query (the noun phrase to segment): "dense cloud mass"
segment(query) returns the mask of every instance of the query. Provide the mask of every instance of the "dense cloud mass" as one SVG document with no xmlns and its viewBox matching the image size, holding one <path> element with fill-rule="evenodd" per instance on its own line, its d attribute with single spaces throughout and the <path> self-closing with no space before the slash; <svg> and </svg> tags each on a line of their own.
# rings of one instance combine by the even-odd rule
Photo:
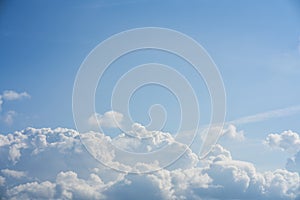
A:
<svg viewBox="0 0 300 200">
<path fill-rule="evenodd" d="M 217 144 L 206 158 L 201 161 L 189 148 L 181 158 L 170 167 L 152 173 L 142 174 L 135 174 L 121 173 L 105 167 L 93 158 L 82 145 L 79 137 L 79 133 L 73 130 L 62 128 L 53 129 L 45 128 L 41 129 L 27 128 L 27 129 L 6 135 L 0 135 L 0 191 L 3 198 L 14 199 L 41 199 L 46 198 L 61 199 L 182 199 L 299 199 L 300 178 L 298 173 L 280 169 L 263 173 L 257 172 L 254 164 L 233 159 L 229 151 Z M 142 139 L 120 135 L 114 139 L 99 133 L 86 134 L 85 137 L 92 137 L 87 141 L 101 142 L 101 145 L 94 145 L 94 147 L 104 145 L 109 142 L 121 143 L 125 149 L 130 150 L 138 148 L 147 152 L 166 142 L 171 145 L 175 145 L 179 149 L 184 145 L 175 141 L 169 133 L 156 132 L 155 138 L 144 145 Z M 101 153 L 115 164 L 120 164 L 114 159 L 116 155 L 107 148 L 103 147 Z M 133 134 L 150 134 L 142 126 L 134 124 Z M 139 163 L 139 167 L 152 169 L 150 163 Z M 153 163 L 154 166 L 160 163 Z"/>
</svg>

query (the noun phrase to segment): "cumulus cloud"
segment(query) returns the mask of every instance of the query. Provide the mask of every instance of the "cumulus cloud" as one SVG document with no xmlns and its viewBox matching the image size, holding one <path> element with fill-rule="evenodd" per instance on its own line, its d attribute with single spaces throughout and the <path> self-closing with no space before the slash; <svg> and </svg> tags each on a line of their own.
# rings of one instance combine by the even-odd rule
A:
<svg viewBox="0 0 300 200">
<path fill-rule="evenodd" d="M 227 125 L 227 127 L 223 129 L 222 136 L 224 136 L 230 139 L 232 139 L 236 140 L 241 141 L 245 139 L 244 132 L 242 131 L 237 131 L 237 130 L 236 126 L 235 126 L 231 124 Z"/>
<path fill-rule="evenodd" d="M 88 120 L 89 125 L 96 127 L 100 126 L 102 127 L 111 128 L 115 128 L 120 127 L 121 124 L 123 120 L 123 114 L 115 111 L 109 111 L 107 112 L 106 112 L 102 115 L 96 113 L 90 116 Z"/>
<path fill-rule="evenodd" d="M 171 134 L 159 131 L 148 131 L 145 127 L 136 123 L 132 125 L 132 130 L 127 133 L 120 134 L 114 138 L 111 138 L 101 133 L 91 132 L 83 134 L 81 138 L 87 149 L 94 157 L 106 164 L 111 166 L 116 169 L 134 172 L 138 173 L 148 171 L 154 171 L 170 164 L 175 161 L 177 161 L 171 166 L 172 169 L 179 168 L 184 168 L 190 166 L 195 166 L 198 160 L 198 156 L 190 150 L 187 145 L 176 141 Z"/>
<path fill-rule="evenodd" d="M 105 185 L 101 179 L 95 174 L 90 174 L 90 175 L 86 180 L 78 178 L 77 174 L 75 172 L 69 171 L 67 172 L 60 172 L 57 176 L 56 181 L 56 185 L 59 185 L 60 187 L 61 196 L 68 199 L 98 199 L 103 198 L 104 195 L 100 192 L 104 190 Z"/>
<path fill-rule="evenodd" d="M 18 100 L 26 98 L 30 98 L 30 96 L 27 92 L 23 92 L 19 93 L 15 91 L 11 90 L 7 90 L 3 92 L 2 97 L 3 99 L 7 101 Z"/>
<path fill-rule="evenodd" d="M 290 130 L 286 131 L 285 131 L 280 134 L 269 134 L 264 142 L 264 143 L 272 148 L 276 148 L 280 149 L 284 151 L 292 151 L 292 152 L 300 150 L 300 136 L 296 133 Z"/>
<path fill-rule="evenodd" d="M 56 185 L 48 181 L 44 182 L 40 182 L 42 183 L 35 182 L 31 182 L 23 184 L 21 184 L 12 188 L 7 191 L 7 196 L 12 199 L 46 199 L 53 198 L 55 193 L 55 187 Z"/>
<path fill-rule="evenodd" d="M 4 176 L 11 177 L 18 179 L 26 177 L 26 173 L 22 171 L 19 171 L 7 169 L 2 169 L 1 172 Z"/>
<path fill-rule="evenodd" d="M 193 158 L 194 153 L 188 148 L 187 158 L 182 158 L 180 167 L 166 168 L 152 173 L 140 174 L 121 173 L 103 166 L 89 154 L 80 142 L 80 136 L 78 132 L 70 129 L 61 128 L 53 129 L 46 128 L 40 129 L 29 128 L 10 134 L 0 136 L 0 191 L 4 199 L 141 199 L 250 199 L 295 199 L 299 197 L 299 191 L 300 183 L 299 174 L 282 169 L 264 172 L 258 172 L 252 163 L 232 159 L 231 153 L 220 145 L 216 145 L 203 161 Z M 157 137 L 145 145 L 140 142 L 145 139 L 140 139 L 138 145 L 132 145 L 137 142 L 130 141 L 132 137 L 124 135 L 112 138 L 101 133 L 92 133 L 85 135 L 86 139 L 90 136 L 90 141 L 96 141 L 93 148 L 107 144 L 104 142 L 121 141 L 126 141 L 127 148 L 137 149 L 160 143 L 165 138 L 180 147 L 168 133 L 154 132 L 149 132 L 140 125 L 135 124 L 132 131 L 139 135 L 142 133 L 147 136 L 151 133 Z M 98 154 L 111 153 L 107 158 L 113 160 L 116 155 L 107 148 Z M 149 163 L 140 163 L 139 167 L 149 168 L 154 167 Z M 192 165 L 186 163 L 189 162 L 196 162 Z M 144 148 L 145 152 L 152 150 Z M 156 165 L 160 163 L 152 163 Z"/>
<path fill-rule="evenodd" d="M 31 97 L 27 92 L 23 92 L 19 93 L 15 91 L 11 90 L 6 90 L 1 94 L 0 95 L 0 111 L 2 111 L 2 106 L 4 102 L 4 101 L 8 101 L 19 100 L 26 98 L 30 98 Z"/>
<path fill-rule="evenodd" d="M 296 154 L 291 157 L 292 158 L 288 158 L 286 165 L 286 169 L 287 169 L 292 172 L 296 172 L 300 173 L 300 138 L 299 134 L 294 132 L 290 130 L 283 132 L 279 134 L 269 134 L 265 140 L 264 143 L 270 147 L 273 148 L 278 149 L 282 149 L 280 150 L 290 152 Z"/>
</svg>

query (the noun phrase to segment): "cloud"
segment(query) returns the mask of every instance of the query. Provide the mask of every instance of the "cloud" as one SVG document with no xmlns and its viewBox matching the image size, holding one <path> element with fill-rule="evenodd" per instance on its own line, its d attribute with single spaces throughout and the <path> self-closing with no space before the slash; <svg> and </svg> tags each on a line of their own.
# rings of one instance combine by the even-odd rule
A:
<svg viewBox="0 0 300 200">
<path fill-rule="evenodd" d="M 171 167 L 172 169 L 179 168 L 184 168 L 190 166 L 195 166 L 198 160 L 198 156 L 190 150 L 187 145 L 178 142 L 172 137 L 170 133 L 166 133 L 159 131 L 149 131 L 142 125 L 136 123 L 132 125 L 132 130 L 127 133 L 120 134 L 114 138 L 111 138 L 101 133 L 91 132 L 83 134 L 81 138 L 89 152 L 96 158 L 104 163 L 108 164 L 116 169 L 122 168 L 122 170 L 134 172 L 138 173 L 148 171 L 154 171 L 170 164 L 176 160 L 176 161 Z M 131 155 L 145 154 L 146 152 L 148 156 L 139 156 L 135 157 Z M 180 159 L 177 158 L 182 155 Z M 128 154 L 129 151 L 132 154 Z"/>
<path fill-rule="evenodd" d="M 294 132 L 290 130 L 283 132 L 279 134 L 269 134 L 266 138 L 264 142 L 267 145 L 272 148 L 278 149 L 292 153 L 296 153 L 290 158 L 288 158 L 286 165 L 286 169 L 287 169 L 292 172 L 296 172 L 300 173 L 300 138 L 299 134 Z"/>
<path fill-rule="evenodd" d="M 6 112 L 2 118 L 2 119 L 4 122 L 6 124 L 10 126 L 13 124 L 14 120 L 14 118 L 17 114 L 17 112 L 12 110 L 11 110 L 7 112 Z"/>
<path fill-rule="evenodd" d="M 3 92 L 2 97 L 4 100 L 9 101 L 16 100 L 20 100 L 26 98 L 30 98 L 30 96 L 27 92 L 23 92 L 19 93 L 15 91 L 11 90 L 7 90 Z"/>
<path fill-rule="evenodd" d="M 300 151 L 298 151 L 294 156 L 288 159 L 286 165 L 286 169 L 293 172 L 297 172 L 300 173 Z"/>
<path fill-rule="evenodd" d="M 2 111 L 2 106 L 4 102 L 4 101 L 8 101 L 19 100 L 26 98 L 30 98 L 31 97 L 27 92 L 23 92 L 19 93 L 15 91 L 11 90 L 6 90 L 1 94 L 0 95 L 0 111 Z"/>
<path fill-rule="evenodd" d="M 237 131 L 237 130 L 236 126 L 235 126 L 231 124 L 230 124 L 228 125 L 227 126 L 227 127 L 223 129 L 222 136 L 224 136 L 230 139 L 238 140 L 239 141 L 243 141 L 245 138 L 243 131 Z"/>
<path fill-rule="evenodd" d="M 78 132 L 70 129 L 60 128 L 55 129 L 45 128 L 40 129 L 29 128 L 6 135 L 0 135 L 0 191 L 4 199 L 129 199 L 201 199 L 294 199 L 299 198 L 300 179 L 298 173 L 280 169 L 274 171 L 256 172 L 255 164 L 233 159 L 230 152 L 220 145 L 215 146 L 204 160 L 193 159 L 194 153 L 188 148 L 187 159 L 183 157 L 179 166 L 162 169 L 153 173 L 137 174 L 120 173 L 114 170 L 105 167 L 92 157 L 81 144 Z M 152 141 L 147 141 L 147 145 L 142 144 L 143 139 L 139 140 L 138 145 L 132 145 L 138 141 L 130 141 L 131 137 L 124 135 L 114 138 L 95 132 L 85 135 L 90 141 L 94 141 L 94 148 L 115 140 L 126 141 L 127 148 L 139 149 L 151 145 L 160 144 L 164 138 L 170 141 L 174 141 L 168 133 L 156 132 L 149 132 L 140 125 L 135 123 L 133 131 L 142 131 L 144 135 L 153 134 L 158 136 Z M 109 148 L 105 148 L 98 154 L 105 154 L 110 153 L 107 159 L 113 160 L 115 155 Z M 150 168 L 159 163 L 140 163 L 139 167 Z M 183 144 L 173 143 L 179 148 Z M 191 166 L 190 162 L 195 162 Z M 144 150 L 149 151 L 146 147 Z M 164 156 L 168 156 L 168 152 Z"/>
<path fill-rule="evenodd" d="M 5 182 L 5 178 L 1 176 L 0 177 L 0 186 L 4 186 Z"/>
<path fill-rule="evenodd" d="M 15 91 L 11 90 L 6 90 L 1 94 L 0 95 L 0 113 L 2 110 L 2 106 L 5 101 L 8 101 L 19 100 L 27 98 L 31 98 L 31 97 L 27 92 L 23 92 L 19 93 Z M 0 114 L 0 120 L 2 120 L 6 125 L 10 126 L 14 123 L 14 119 L 17 114 L 17 112 L 13 110 L 10 110 L 1 116 Z"/>
<path fill-rule="evenodd" d="M 8 177 L 12 177 L 18 179 L 26 177 L 26 173 L 22 171 L 19 171 L 7 169 L 2 169 L 1 172 L 4 176 Z"/>
<path fill-rule="evenodd" d="M 1 94 L 0 96 L 0 113 L 2 111 L 2 107 L 3 101 Z"/>
<path fill-rule="evenodd" d="M 86 180 L 78 178 L 77 174 L 75 172 L 70 171 L 66 172 L 61 172 L 57 175 L 56 182 L 56 186 L 57 184 L 60 188 L 60 192 L 62 197 L 68 199 L 98 199 L 103 198 L 104 195 L 100 192 L 104 190 L 105 186 L 105 185 L 101 179 L 95 174 L 90 174 L 90 175 Z"/>
<path fill-rule="evenodd" d="M 281 109 L 274 110 L 257 114 L 244 117 L 234 120 L 228 122 L 228 124 L 234 124 L 236 125 L 241 124 L 245 124 L 258 122 L 267 120 L 272 118 L 276 118 L 283 117 L 295 114 L 300 112 L 300 106 L 291 106 L 293 107 L 289 107 Z"/>
<path fill-rule="evenodd" d="M 98 126 L 109 128 L 115 128 L 120 127 L 120 125 L 123 120 L 124 115 L 115 111 L 109 111 L 107 112 L 106 112 L 102 115 L 96 113 L 90 116 L 88 120 L 89 125 L 91 125 L 95 127 L 100 127 Z"/>
<path fill-rule="evenodd" d="M 293 132 L 290 130 L 286 131 L 285 131 L 280 134 L 269 134 L 265 140 L 264 143 L 270 147 L 272 148 L 276 148 L 280 149 L 284 151 L 288 151 L 295 152 L 299 150 L 300 150 L 300 137 L 297 133 Z"/>
<path fill-rule="evenodd" d="M 24 147 L 23 144 L 16 144 L 9 147 L 9 149 L 8 155 L 10 156 L 7 158 L 15 164 L 18 161 L 21 156 L 20 148 L 21 150 Z"/>
<path fill-rule="evenodd" d="M 156 174 L 148 175 L 127 175 L 122 181 L 118 182 L 108 189 L 103 193 L 110 199 L 115 200 L 138 199 L 143 199 L 147 200 L 156 199 L 174 199 L 172 188 L 171 177 L 169 171 L 162 171 Z"/>
</svg>

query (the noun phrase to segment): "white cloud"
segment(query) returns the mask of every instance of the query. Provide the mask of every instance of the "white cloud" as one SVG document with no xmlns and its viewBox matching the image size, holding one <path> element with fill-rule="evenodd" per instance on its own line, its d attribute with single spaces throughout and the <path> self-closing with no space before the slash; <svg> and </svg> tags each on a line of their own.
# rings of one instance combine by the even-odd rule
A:
<svg viewBox="0 0 300 200">
<path fill-rule="evenodd" d="M 278 149 L 292 153 L 296 154 L 290 158 L 288 158 L 286 165 L 286 169 L 292 172 L 296 172 L 300 173 L 300 135 L 290 130 L 287 131 L 285 131 L 280 134 L 269 134 L 265 140 L 264 143 L 270 147 L 273 148 Z"/>
<path fill-rule="evenodd" d="M 3 102 L 2 97 L 0 94 L 0 113 L 2 110 L 2 106 Z"/>
<path fill-rule="evenodd" d="M 81 140 L 85 142 L 84 143 L 89 152 L 95 157 L 102 161 L 106 163 L 113 163 L 114 157 L 115 159 L 115 154 L 114 150 L 111 145 L 111 138 L 108 136 L 103 135 L 105 134 L 93 132 L 88 132 L 90 133 L 85 133 L 85 134 L 81 136 Z"/>
<path fill-rule="evenodd" d="M 300 151 L 298 151 L 294 156 L 288 159 L 286 165 L 286 169 L 290 170 L 288 171 L 296 172 L 300 173 Z"/>
<path fill-rule="evenodd" d="M 12 177 L 18 179 L 26 177 L 26 172 L 13 170 L 7 169 L 2 169 L 1 172 L 4 176 L 8 177 Z"/>
<path fill-rule="evenodd" d="M 129 135 L 125 134 L 121 134 L 119 135 L 115 138 L 113 140 L 114 145 L 125 150 L 134 152 L 138 153 L 142 153 L 154 151 L 166 144 L 170 144 L 176 141 L 174 139 L 170 133 L 166 133 L 159 131 L 148 131 L 145 127 L 140 124 L 136 123 L 132 124 L 132 129 L 133 130 L 129 131 Z"/>
<path fill-rule="evenodd" d="M 56 185 L 60 186 L 61 197 L 68 199 L 102 199 L 104 195 L 100 193 L 103 191 L 105 185 L 104 184 L 100 178 L 95 174 L 90 174 L 90 176 L 86 180 L 78 178 L 77 174 L 75 172 L 70 171 L 66 172 L 60 172 L 57 176 L 56 181 Z"/>
<path fill-rule="evenodd" d="M 106 164 L 118 169 L 122 168 L 123 170 L 128 171 L 132 170 L 138 173 L 142 171 L 153 170 L 166 166 L 177 160 L 172 166 L 172 169 L 179 168 L 184 168 L 190 166 L 195 166 L 198 160 L 198 156 L 190 150 L 187 145 L 175 141 L 171 134 L 158 131 L 149 131 L 139 124 L 133 124 L 132 129 L 128 134 L 123 133 L 114 138 L 111 138 L 101 133 L 90 132 L 83 134 L 81 138 L 89 152 L 96 158 Z M 134 157 L 127 154 L 127 152 L 131 152 L 133 154 L 142 154 L 147 153 L 147 156 Z M 163 148 L 163 150 L 158 153 L 156 152 Z M 182 155 L 180 159 L 177 158 Z"/>
<path fill-rule="evenodd" d="M 300 181 L 299 174 L 297 173 L 290 172 L 286 170 L 280 169 L 279 169 L 272 172 L 267 172 L 264 174 L 265 186 L 266 186 L 265 191 L 268 196 L 272 199 L 279 199 L 277 198 L 284 199 L 288 199 L 286 198 L 292 199 L 299 198 L 299 193 Z"/>
<path fill-rule="evenodd" d="M 15 91 L 11 90 L 7 90 L 3 92 L 2 97 L 4 100 L 9 101 L 16 100 L 20 100 L 26 98 L 30 98 L 30 96 L 27 92 L 23 92 L 19 93 Z"/>
<path fill-rule="evenodd" d="M 272 172 L 270 171 L 260 173 L 256 171 L 254 164 L 247 162 L 232 159 L 230 153 L 219 145 L 217 145 L 217 149 L 212 152 L 208 158 L 210 161 L 209 167 L 206 167 L 205 171 L 212 180 L 212 185 L 218 186 L 220 187 L 211 187 L 206 190 L 201 190 L 201 192 L 207 193 L 208 197 L 213 197 L 217 199 L 293 199 L 299 196 L 300 179 L 298 174 L 279 169 Z"/>
<path fill-rule="evenodd" d="M 48 181 L 40 183 L 36 182 L 30 182 L 25 184 L 21 184 L 12 188 L 7 191 L 7 196 L 11 199 L 49 199 L 54 198 L 55 190 L 55 184 L 52 183 Z"/>
<path fill-rule="evenodd" d="M 12 160 L 12 163 L 16 164 L 19 159 L 21 156 L 20 149 L 22 148 L 22 144 L 20 145 L 16 145 L 18 144 L 14 145 L 13 145 L 9 147 L 9 156 L 8 158 L 11 162 Z"/>
<path fill-rule="evenodd" d="M 6 135 L 0 135 L 0 191 L 5 199 L 127 199 L 222 199 L 294 199 L 299 198 L 300 184 L 299 174 L 282 169 L 264 172 L 257 172 L 254 164 L 233 159 L 230 152 L 219 145 L 215 146 L 204 160 L 193 159 L 194 154 L 188 148 L 187 159 L 182 158 L 180 167 L 168 168 L 149 174 L 135 174 L 120 173 L 105 167 L 90 156 L 80 142 L 79 133 L 73 130 L 61 128 L 53 129 L 45 128 L 41 129 L 27 128 L 27 129 Z M 90 137 L 90 141 L 95 141 L 93 148 L 104 145 L 113 139 L 100 133 L 91 133 L 84 136 Z M 161 143 L 160 138 L 166 138 L 173 142 L 172 136 L 159 131 L 153 141 L 146 141 L 152 145 Z M 126 141 L 127 145 L 138 149 L 145 146 L 140 143 L 136 146 L 124 135 L 117 137 L 119 141 Z M 107 148 L 98 154 L 107 154 L 108 159 L 113 160 L 116 155 Z M 151 163 L 140 163 L 138 167 L 152 168 Z M 145 135 L 152 134 L 141 126 L 136 126 L 147 132 Z M 175 143 L 179 149 L 181 144 Z"/>
<path fill-rule="evenodd" d="M 115 111 L 109 111 L 107 112 L 106 112 L 102 115 L 96 113 L 90 116 L 88 120 L 89 125 L 91 125 L 95 127 L 102 126 L 100 127 L 115 128 L 120 127 L 123 120 L 124 115 Z"/>
<path fill-rule="evenodd" d="M 12 110 L 11 110 L 6 113 L 5 114 L 3 117 L 3 119 L 4 123 L 10 126 L 13 124 L 14 120 L 14 118 L 17 114 L 17 112 Z"/>
<path fill-rule="evenodd" d="M 20 99 L 29 98 L 31 97 L 27 92 L 23 92 L 19 93 L 15 91 L 11 90 L 7 90 L 0 94 L 0 113 L 2 110 L 2 106 L 5 101 L 22 100 Z M 6 125 L 10 126 L 14 123 L 14 119 L 17 114 L 17 112 L 13 110 L 10 110 L 1 116 L 0 114 L 0 120 L 2 120 Z"/>
<path fill-rule="evenodd" d="M 240 141 L 244 140 L 245 138 L 243 131 L 237 131 L 237 130 L 236 126 L 235 126 L 231 124 L 230 124 L 228 125 L 227 126 L 227 127 L 223 129 L 222 136 L 224 136 L 230 139 L 232 139 Z"/>
<path fill-rule="evenodd" d="M 4 186 L 5 182 L 5 178 L 1 176 L 0 177 L 0 186 Z"/>
<path fill-rule="evenodd" d="M 277 148 L 285 151 L 289 151 L 294 152 L 300 150 L 300 136 L 296 133 L 290 130 L 286 131 L 285 131 L 280 134 L 269 134 L 265 140 L 264 143 L 269 146 L 273 148 Z"/>
</svg>

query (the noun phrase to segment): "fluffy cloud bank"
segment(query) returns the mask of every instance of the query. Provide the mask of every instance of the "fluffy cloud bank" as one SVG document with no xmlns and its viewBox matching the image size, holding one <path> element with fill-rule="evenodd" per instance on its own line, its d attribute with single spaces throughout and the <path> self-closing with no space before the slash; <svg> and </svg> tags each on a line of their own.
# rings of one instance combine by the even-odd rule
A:
<svg viewBox="0 0 300 200">
<path fill-rule="evenodd" d="M 3 198 L 14 199 L 130 199 L 262 199 L 299 199 L 300 178 L 298 173 L 280 169 L 263 173 L 257 172 L 253 164 L 233 159 L 229 151 L 217 144 L 204 160 L 199 160 L 189 148 L 187 153 L 170 167 L 152 173 L 142 174 L 135 174 L 121 173 L 103 166 L 91 156 L 81 144 L 78 131 L 62 128 L 53 129 L 45 128 L 41 129 L 27 128 L 27 129 L 6 135 L 0 135 L 0 191 Z M 129 150 L 142 148 L 146 153 L 164 142 L 173 142 L 172 136 L 166 133 L 158 132 L 152 141 L 147 140 L 145 145 L 142 139 L 135 138 L 124 135 L 120 135 L 114 139 L 99 133 L 89 134 L 85 137 L 92 137 L 90 141 L 98 142 L 93 146 L 100 146 L 113 141 L 120 143 Z M 132 134 L 147 136 L 155 133 L 149 132 L 140 125 L 135 123 Z M 101 154 L 114 161 L 116 155 L 107 148 L 102 148 Z M 140 167 L 149 168 L 154 167 L 147 163 L 140 163 Z M 180 144 L 175 143 L 176 147 L 181 147 Z M 168 153 L 164 157 L 168 156 Z"/>
<path fill-rule="evenodd" d="M 299 134 L 290 130 L 283 132 L 279 134 L 269 134 L 264 143 L 272 148 L 277 148 L 286 151 L 294 153 L 296 152 L 296 154 L 290 158 L 288 160 L 286 166 L 287 169 L 294 172 L 299 172 L 300 174 L 300 138 Z"/>
</svg>

